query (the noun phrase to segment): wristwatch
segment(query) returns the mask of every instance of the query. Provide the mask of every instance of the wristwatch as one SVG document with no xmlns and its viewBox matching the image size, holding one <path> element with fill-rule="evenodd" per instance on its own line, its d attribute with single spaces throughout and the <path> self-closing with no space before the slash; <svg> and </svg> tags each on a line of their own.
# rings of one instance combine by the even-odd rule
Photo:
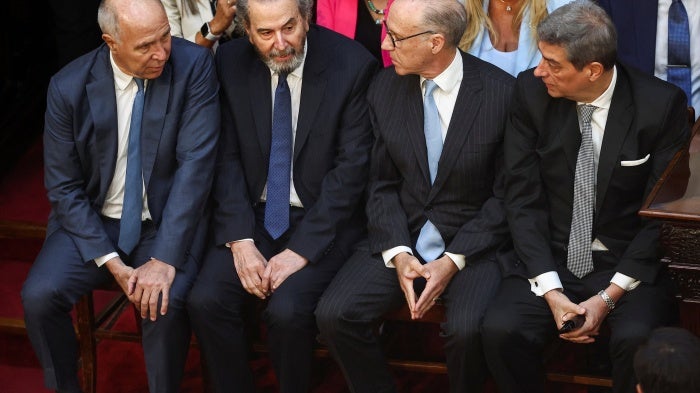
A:
<svg viewBox="0 0 700 393">
<path fill-rule="evenodd" d="M 615 307 L 615 303 L 611 297 L 604 291 L 606 290 L 602 290 L 598 292 L 598 294 L 602 299 L 607 306 L 609 310 L 609 312 L 613 310 Z"/>
<path fill-rule="evenodd" d="M 214 35 L 216 34 L 211 33 L 210 27 L 209 26 L 209 22 L 205 22 L 202 26 L 200 30 L 201 35 L 206 39 L 213 42 L 218 41 L 222 34 Z"/>
</svg>

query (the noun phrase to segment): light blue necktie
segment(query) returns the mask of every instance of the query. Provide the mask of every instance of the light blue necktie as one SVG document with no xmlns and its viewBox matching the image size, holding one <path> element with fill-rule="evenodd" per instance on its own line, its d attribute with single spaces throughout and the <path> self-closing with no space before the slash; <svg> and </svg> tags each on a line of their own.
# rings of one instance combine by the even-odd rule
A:
<svg viewBox="0 0 700 393">
<path fill-rule="evenodd" d="M 437 174 L 439 161 L 443 147 L 442 134 L 439 116 L 436 104 L 432 93 L 438 87 L 433 80 L 425 80 L 424 111 L 424 127 L 431 184 L 434 183 Z M 437 228 L 428 220 L 421 229 L 420 233 L 417 240 L 416 250 L 426 262 L 430 262 L 438 258 L 445 251 L 445 244 Z"/>
<path fill-rule="evenodd" d="M 689 103 L 691 98 L 690 38 L 688 16 L 685 8 L 681 0 L 674 0 L 669 8 L 668 23 L 668 49 L 667 72 L 667 81 L 674 84 L 682 89 L 686 94 Z"/>
<path fill-rule="evenodd" d="M 275 92 L 271 138 L 271 143 L 267 183 L 267 189 L 264 224 L 266 229 L 273 239 L 279 238 L 289 227 L 290 197 L 290 183 L 292 152 L 292 129 L 291 96 L 287 80 L 287 74 L 279 73 L 278 82 Z"/>
<path fill-rule="evenodd" d="M 138 88 L 133 104 L 130 124 L 124 194 L 123 206 L 120 224 L 118 246 L 125 254 L 129 255 L 138 242 L 140 237 L 142 211 L 143 207 L 143 183 L 140 146 L 141 127 L 144 105 L 144 79 L 134 78 Z"/>
</svg>

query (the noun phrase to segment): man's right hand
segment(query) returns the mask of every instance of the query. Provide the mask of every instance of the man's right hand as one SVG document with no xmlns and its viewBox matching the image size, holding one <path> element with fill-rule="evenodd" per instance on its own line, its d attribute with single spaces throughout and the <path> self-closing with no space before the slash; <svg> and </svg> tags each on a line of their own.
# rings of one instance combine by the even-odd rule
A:
<svg viewBox="0 0 700 393">
<path fill-rule="evenodd" d="M 585 315 L 587 310 L 583 307 L 570 301 L 566 295 L 559 290 L 555 289 L 547 292 L 543 296 L 549 306 L 553 316 L 557 329 L 560 329 L 563 325 L 564 321 L 571 319 L 576 315 Z M 586 342 L 573 340 L 560 336 L 561 338 L 580 343 L 584 343 Z"/>
<path fill-rule="evenodd" d="M 263 292 L 262 285 L 262 279 L 267 263 L 267 261 L 258 250 L 253 242 L 244 240 L 231 243 L 231 250 L 236 271 L 245 290 L 261 299 L 265 299 L 268 294 Z"/>
<path fill-rule="evenodd" d="M 129 300 L 133 302 L 133 291 L 130 292 L 128 282 L 130 278 L 134 271 L 133 268 L 124 264 L 120 257 L 115 257 L 105 262 L 105 265 L 110 272 L 114 277 L 116 281 L 122 290 L 127 296 Z"/>
<path fill-rule="evenodd" d="M 403 291 L 408 305 L 412 315 L 416 312 L 416 296 L 412 281 L 419 277 L 424 277 L 426 280 L 430 278 L 430 272 L 414 256 L 406 252 L 402 252 L 393 257 L 393 261 L 397 274 L 400 285 Z"/>
</svg>

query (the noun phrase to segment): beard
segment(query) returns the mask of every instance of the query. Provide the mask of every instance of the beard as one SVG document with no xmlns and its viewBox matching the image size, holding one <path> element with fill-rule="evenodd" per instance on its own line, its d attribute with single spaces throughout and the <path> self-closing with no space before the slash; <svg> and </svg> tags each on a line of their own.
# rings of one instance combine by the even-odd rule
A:
<svg viewBox="0 0 700 393">
<path fill-rule="evenodd" d="M 256 46 L 255 48 L 263 62 L 274 72 L 289 74 L 302 63 L 305 50 L 305 42 L 303 42 L 299 50 L 291 46 L 288 47 L 284 50 L 279 50 L 273 49 L 267 54 L 262 54 Z M 286 61 L 277 61 L 276 58 L 282 57 L 290 55 L 293 56 Z"/>
</svg>

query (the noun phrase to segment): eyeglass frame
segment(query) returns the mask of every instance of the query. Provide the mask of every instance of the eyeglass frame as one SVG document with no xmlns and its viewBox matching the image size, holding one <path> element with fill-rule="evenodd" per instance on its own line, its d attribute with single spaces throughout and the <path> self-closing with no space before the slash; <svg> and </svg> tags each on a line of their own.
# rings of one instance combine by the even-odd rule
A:
<svg viewBox="0 0 700 393">
<path fill-rule="evenodd" d="M 394 38 L 394 34 L 390 32 L 390 30 L 387 25 L 386 20 L 382 21 L 382 22 L 386 31 L 386 34 L 390 39 L 392 43 L 392 47 L 395 49 L 401 47 L 396 45 L 399 42 L 425 34 L 437 34 L 435 31 L 429 30 L 418 33 L 401 38 L 397 39 Z"/>
</svg>

